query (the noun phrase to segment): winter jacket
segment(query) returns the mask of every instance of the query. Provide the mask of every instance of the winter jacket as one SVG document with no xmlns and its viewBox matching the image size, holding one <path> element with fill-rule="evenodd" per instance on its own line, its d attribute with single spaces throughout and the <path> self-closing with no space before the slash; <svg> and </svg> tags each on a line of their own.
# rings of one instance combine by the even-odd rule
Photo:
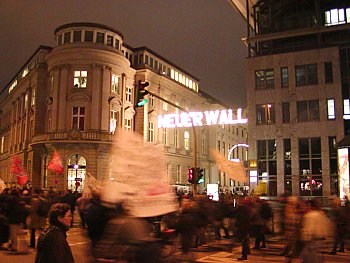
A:
<svg viewBox="0 0 350 263">
<path fill-rule="evenodd" d="M 66 231 L 69 229 L 62 225 L 55 226 L 51 224 L 40 236 L 38 241 L 37 252 L 35 260 L 35 263 L 74 263 L 74 259 L 70 248 L 68 243 L 66 239 Z"/>
</svg>

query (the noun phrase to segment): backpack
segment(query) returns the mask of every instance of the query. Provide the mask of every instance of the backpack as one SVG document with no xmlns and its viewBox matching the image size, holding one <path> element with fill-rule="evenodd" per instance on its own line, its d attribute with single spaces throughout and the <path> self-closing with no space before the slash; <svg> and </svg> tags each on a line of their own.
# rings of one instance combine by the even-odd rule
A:
<svg viewBox="0 0 350 263">
<path fill-rule="evenodd" d="M 48 200 L 44 198 L 39 198 L 40 201 L 39 206 L 37 210 L 37 214 L 41 217 L 47 217 L 50 207 Z"/>
</svg>

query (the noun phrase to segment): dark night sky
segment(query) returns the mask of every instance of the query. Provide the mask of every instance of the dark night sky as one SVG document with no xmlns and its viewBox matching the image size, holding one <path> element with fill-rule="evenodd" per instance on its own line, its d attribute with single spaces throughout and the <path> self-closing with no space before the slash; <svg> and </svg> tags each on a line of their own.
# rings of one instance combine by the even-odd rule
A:
<svg viewBox="0 0 350 263">
<path fill-rule="evenodd" d="M 54 30 L 61 25 L 73 22 L 92 22 L 104 24 L 112 27 L 123 33 L 125 42 L 133 47 L 146 46 L 174 63 L 200 79 L 200 89 L 208 93 L 233 108 L 246 106 L 245 67 L 246 48 L 240 39 L 246 36 L 246 26 L 243 19 L 226 0 L 0 0 L 0 88 L 3 89 L 40 45 L 54 46 Z"/>
</svg>

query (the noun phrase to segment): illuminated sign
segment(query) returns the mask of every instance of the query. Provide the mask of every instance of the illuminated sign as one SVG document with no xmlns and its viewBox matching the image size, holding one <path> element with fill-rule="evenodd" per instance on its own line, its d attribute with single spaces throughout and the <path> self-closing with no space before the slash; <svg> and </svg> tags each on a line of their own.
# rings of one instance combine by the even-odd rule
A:
<svg viewBox="0 0 350 263">
<path fill-rule="evenodd" d="M 339 177 L 340 181 L 339 182 L 339 186 L 340 198 L 344 198 L 345 196 L 349 196 L 350 192 L 349 177 L 349 167 L 348 152 L 348 148 L 340 148 L 342 149 L 338 149 L 338 163 Z"/>
<path fill-rule="evenodd" d="M 240 124 L 247 123 L 248 119 L 242 119 L 242 109 L 238 109 L 236 119 L 234 119 L 233 112 L 230 108 L 229 110 L 222 110 L 199 112 L 183 112 L 179 114 L 174 114 L 158 115 L 158 128 L 165 128 L 188 127 L 195 126 L 212 125 Z"/>
</svg>

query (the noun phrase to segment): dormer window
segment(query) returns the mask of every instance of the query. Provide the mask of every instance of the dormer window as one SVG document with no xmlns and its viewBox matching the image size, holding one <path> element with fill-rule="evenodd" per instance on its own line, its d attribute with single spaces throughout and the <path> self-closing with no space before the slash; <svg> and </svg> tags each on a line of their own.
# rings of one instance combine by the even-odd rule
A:
<svg viewBox="0 0 350 263">
<path fill-rule="evenodd" d="M 85 36 L 84 41 L 87 42 L 93 42 L 93 31 L 85 31 Z"/>
<path fill-rule="evenodd" d="M 96 43 L 104 44 L 104 38 L 105 34 L 100 32 L 97 32 L 96 41 Z"/>
</svg>

